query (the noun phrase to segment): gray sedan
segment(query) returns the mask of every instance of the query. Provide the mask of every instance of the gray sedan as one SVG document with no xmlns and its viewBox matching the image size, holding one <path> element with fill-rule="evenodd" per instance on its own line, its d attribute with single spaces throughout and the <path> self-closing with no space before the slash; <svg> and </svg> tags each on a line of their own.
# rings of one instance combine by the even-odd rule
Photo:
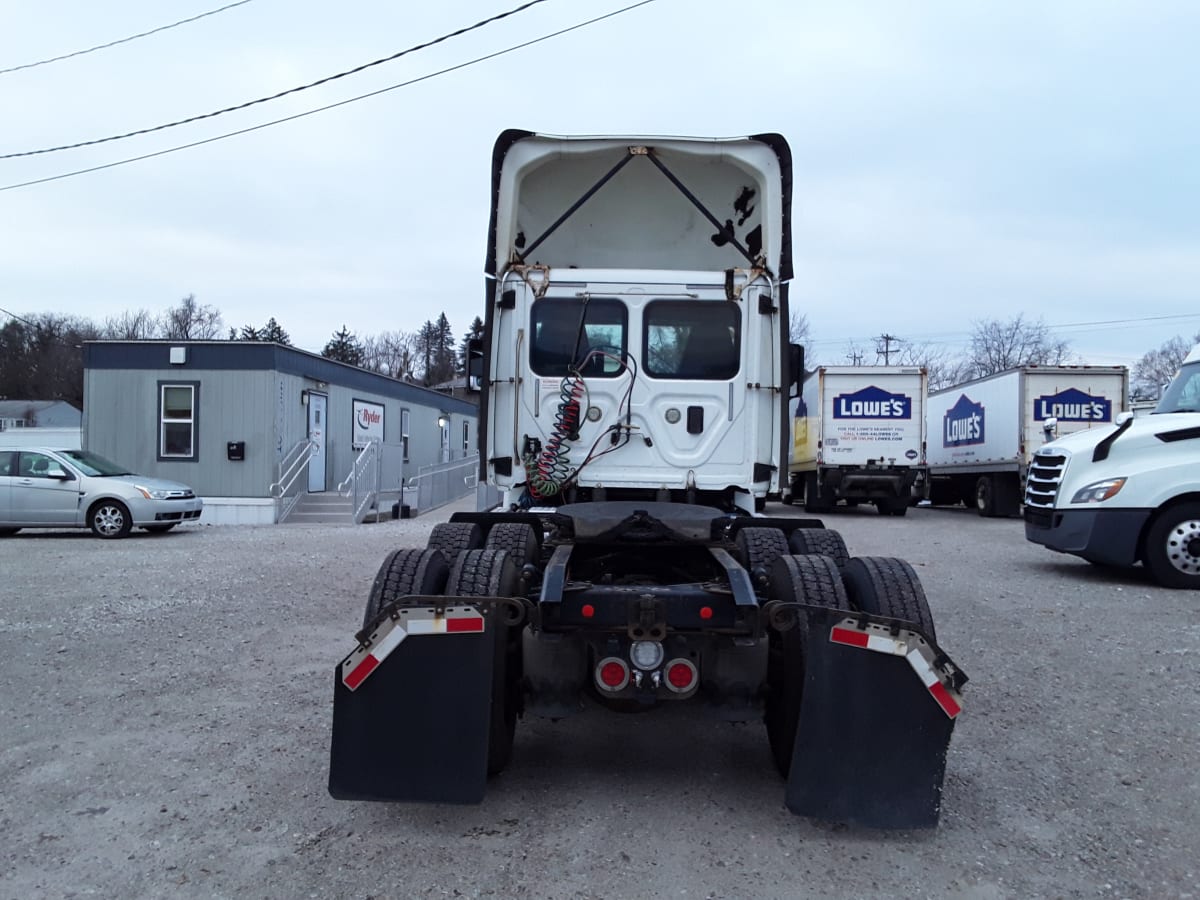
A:
<svg viewBox="0 0 1200 900">
<path fill-rule="evenodd" d="M 104 539 L 126 537 L 134 526 L 153 533 L 164 533 L 179 523 L 200 518 L 203 504 L 188 485 L 138 475 L 96 454 L 80 450 L 36 449 L 0 450 L 0 536 L 12 534 L 21 528 L 86 527 Z"/>
</svg>

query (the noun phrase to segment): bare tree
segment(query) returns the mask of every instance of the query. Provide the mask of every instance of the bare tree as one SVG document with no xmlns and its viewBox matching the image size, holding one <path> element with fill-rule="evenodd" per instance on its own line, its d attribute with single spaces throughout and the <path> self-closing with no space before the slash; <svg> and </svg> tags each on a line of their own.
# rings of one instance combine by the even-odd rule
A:
<svg viewBox="0 0 1200 900">
<path fill-rule="evenodd" d="M 417 365 L 416 336 L 410 332 L 392 331 L 364 338 L 362 342 L 363 352 L 363 367 L 402 380 L 415 380 Z"/>
<path fill-rule="evenodd" d="M 210 340 L 218 337 L 222 330 L 222 318 L 220 312 L 214 307 L 196 302 L 195 295 L 188 295 L 162 315 L 160 326 L 162 335 L 167 340 Z"/>
<path fill-rule="evenodd" d="M 906 341 L 901 343 L 898 350 L 893 352 L 895 365 L 924 367 L 927 371 L 929 390 L 936 390 L 960 383 L 969 377 L 969 363 L 948 346 L 926 342 L 910 342 Z"/>
<path fill-rule="evenodd" d="M 1200 343 L 1200 333 L 1197 333 L 1190 343 L 1181 336 L 1173 337 L 1158 348 L 1147 352 L 1134 366 L 1132 374 L 1133 392 L 1138 398 L 1155 399 L 1160 395 L 1162 386 L 1172 378 L 1188 353 L 1195 344 Z"/>
<path fill-rule="evenodd" d="M 994 319 L 976 321 L 972 332 L 967 362 L 969 368 L 968 377 L 981 377 L 1023 365 L 1053 365 L 1069 363 L 1073 358 L 1068 341 L 1054 338 L 1044 320 L 1030 321 L 1021 313 L 1006 321 Z"/>
<path fill-rule="evenodd" d="M 816 365 L 816 353 L 812 345 L 812 340 L 811 324 L 806 314 L 791 312 L 789 326 L 789 342 L 801 345 L 804 349 L 805 365 L 808 370 Z"/>
<path fill-rule="evenodd" d="M 113 340 L 150 340 L 156 336 L 159 324 L 153 315 L 145 309 L 139 309 L 135 311 L 124 311 L 119 316 L 106 318 L 101 328 L 100 334 L 102 338 Z"/>
</svg>

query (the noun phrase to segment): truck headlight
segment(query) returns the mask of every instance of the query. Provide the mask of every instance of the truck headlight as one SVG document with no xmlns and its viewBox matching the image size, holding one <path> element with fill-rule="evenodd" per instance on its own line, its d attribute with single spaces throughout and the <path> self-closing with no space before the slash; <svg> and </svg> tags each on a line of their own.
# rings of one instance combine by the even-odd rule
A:
<svg viewBox="0 0 1200 900">
<path fill-rule="evenodd" d="M 1127 478 L 1119 477 L 1095 482 L 1084 487 L 1077 491 L 1073 497 L 1071 503 L 1080 503 L 1101 502 L 1109 499 L 1116 495 L 1125 484 Z"/>
<path fill-rule="evenodd" d="M 139 491 L 146 499 L 165 500 L 168 496 L 168 492 L 164 490 L 154 489 L 150 489 L 140 485 L 134 485 L 135 489 Z"/>
</svg>

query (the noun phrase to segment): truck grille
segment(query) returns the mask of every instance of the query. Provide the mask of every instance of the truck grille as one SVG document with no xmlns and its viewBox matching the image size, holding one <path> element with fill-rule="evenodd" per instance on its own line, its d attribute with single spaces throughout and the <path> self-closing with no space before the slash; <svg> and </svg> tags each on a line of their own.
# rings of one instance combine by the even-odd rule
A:
<svg viewBox="0 0 1200 900">
<path fill-rule="evenodd" d="M 1025 504 L 1027 508 L 1053 509 L 1059 488 L 1067 463 L 1067 457 L 1063 455 L 1038 453 L 1034 457 L 1029 470 L 1026 485 Z"/>
</svg>

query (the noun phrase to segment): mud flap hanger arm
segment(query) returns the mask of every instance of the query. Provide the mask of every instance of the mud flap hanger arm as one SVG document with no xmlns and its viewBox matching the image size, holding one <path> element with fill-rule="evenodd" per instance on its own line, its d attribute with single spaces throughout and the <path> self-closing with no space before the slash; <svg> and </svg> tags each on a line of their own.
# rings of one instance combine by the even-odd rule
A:
<svg viewBox="0 0 1200 900">
<path fill-rule="evenodd" d="M 687 187 L 658 158 L 651 147 L 631 146 L 625 156 L 607 172 L 522 252 L 515 254 L 518 263 L 524 264 L 529 255 L 548 238 L 626 165 L 637 156 L 645 156 L 696 208 L 729 242 L 754 267 L 760 263 Z"/>
</svg>

